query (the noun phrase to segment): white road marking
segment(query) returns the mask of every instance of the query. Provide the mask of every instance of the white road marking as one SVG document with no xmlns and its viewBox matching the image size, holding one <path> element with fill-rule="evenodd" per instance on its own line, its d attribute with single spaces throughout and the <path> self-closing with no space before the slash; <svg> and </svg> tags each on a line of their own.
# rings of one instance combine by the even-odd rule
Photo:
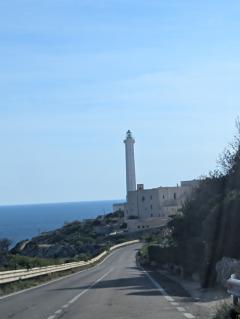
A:
<svg viewBox="0 0 240 319">
<path fill-rule="evenodd" d="M 175 303 L 173 298 L 169 296 L 168 295 L 164 289 L 161 286 L 147 271 L 142 268 L 144 267 L 140 267 L 140 268 L 153 284 L 164 296 L 166 300 L 168 300 L 171 304 L 176 306 L 180 304 L 176 303 Z M 192 319 L 196 317 L 190 313 L 183 313 L 183 315 L 188 319 Z M 186 310 L 182 307 L 177 307 L 176 309 L 182 312 Z M 164 291 L 164 293 L 161 292 Z M 184 310 L 179 310 L 182 309 Z"/>
<path fill-rule="evenodd" d="M 66 304 L 61 307 L 64 308 L 64 309 L 69 307 L 69 304 Z"/>
<path fill-rule="evenodd" d="M 189 319 L 192 319 L 196 317 L 194 316 L 190 313 L 184 313 L 184 316 Z"/>
<path fill-rule="evenodd" d="M 165 293 L 165 290 L 161 287 L 159 283 L 154 280 L 147 271 L 146 271 L 141 267 L 140 267 L 141 269 L 144 273 L 150 280 L 154 285 L 160 292 L 164 291 Z"/>
<path fill-rule="evenodd" d="M 78 274 L 84 272 L 95 269 L 96 268 L 106 261 L 109 258 L 119 251 L 120 250 L 116 250 L 108 255 L 99 263 L 94 266 L 90 267 L 86 269 L 80 270 L 72 274 L 66 275 L 56 279 L 50 281 L 43 284 L 39 285 L 29 288 L 22 290 L 0 297 L 0 301 L 4 299 L 9 298 L 13 296 L 27 292 L 33 290 L 46 286 L 64 279 L 66 278 L 73 277 L 73 276 Z"/>
<path fill-rule="evenodd" d="M 112 272 L 114 268 L 111 268 L 109 271 L 92 283 L 88 288 L 84 290 L 69 301 L 66 305 L 62 306 L 62 308 L 65 308 L 77 301 L 80 297 L 88 291 L 94 286 L 98 283 L 104 278 Z M 56 311 L 55 310 L 55 314 L 59 314 L 64 310 L 60 309 Z M 55 317 L 55 315 L 51 316 L 46 319 L 54 319 Z"/>
<path fill-rule="evenodd" d="M 179 306 L 179 303 L 177 302 L 172 302 L 170 303 L 174 306 Z"/>
<path fill-rule="evenodd" d="M 64 310 L 60 309 L 56 311 L 55 310 L 55 314 L 59 314 Z"/>
<path fill-rule="evenodd" d="M 177 307 L 177 310 L 180 312 L 185 312 L 187 310 L 183 307 Z"/>
<path fill-rule="evenodd" d="M 174 302 L 174 299 L 171 297 L 167 295 L 166 294 L 165 299 L 171 302 Z"/>
</svg>

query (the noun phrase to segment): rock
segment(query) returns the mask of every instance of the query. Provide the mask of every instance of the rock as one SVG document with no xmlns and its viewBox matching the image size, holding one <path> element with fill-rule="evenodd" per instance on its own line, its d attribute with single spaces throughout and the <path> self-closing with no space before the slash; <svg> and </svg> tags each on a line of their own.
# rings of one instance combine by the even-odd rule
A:
<svg viewBox="0 0 240 319">
<path fill-rule="evenodd" d="M 15 245 L 16 246 L 11 249 L 11 253 L 14 254 L 21 253 L 25 247 L 29 242 L 29 240 L 23 240 L 21 241 Z"/>
<path fill-rule="evenodd" d="M 227 257 L 223 257 L 216 265 L 217 278 L 217 282 L 224 287 L 225 287 L 226 283 L 226 280 L 229 279 L 232 274 L 236 274 L 237 278 L 240 278 L 240 261 L 232 258 Z"/>
</svg>

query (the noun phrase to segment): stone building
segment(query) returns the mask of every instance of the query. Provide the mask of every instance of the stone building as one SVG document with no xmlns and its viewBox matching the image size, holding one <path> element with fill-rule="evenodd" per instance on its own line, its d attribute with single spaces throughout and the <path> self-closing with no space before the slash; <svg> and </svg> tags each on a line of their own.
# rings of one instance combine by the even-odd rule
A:
<svg viewBox="0 0 240 319">
<path fill-rule="evenodd" d="M 169 221 L 170 217 L 178 212 L 187 198 L 191 196 L 192 191 L 197 187 L 199 182 L 198 180 L 186 181 L 181 182 L 180 186 L 172 187 L 160 187 L 149 189 L 145 189 L 143 184 L 136 185 L 135 161 L 134 154 L 134 147 L 135 141 L 130 130 L 128 130 L 124 141 L 125 147 L 126 169 L 126 187 L 127 199 L 126 203 L 117 203 L 113 205 L 113 211 L 124 208 L 124 220 L 127 224 L 128 231 L 138 231 L 150 228 L 160 227 L 164 225 Z"/>
<path fill-rule="evenodd" d="M 137 184 L 137 191 L 129 191 L 127 197 L 127 202 L 125 205 L 125 222 L 127 223 L 129 231 L 134 231 L 163 226 L 168 222 L 171 216 L 177 214 L 181 208 L 183 204 L 191 195 L 194 189 L 198 186 L 199 181 L 195 180 L 187 181 L 181 182 L 180 186 L 172 187 L 161 187 L 149 189 L 144 189 L 144 184 Z"/>
</svg>

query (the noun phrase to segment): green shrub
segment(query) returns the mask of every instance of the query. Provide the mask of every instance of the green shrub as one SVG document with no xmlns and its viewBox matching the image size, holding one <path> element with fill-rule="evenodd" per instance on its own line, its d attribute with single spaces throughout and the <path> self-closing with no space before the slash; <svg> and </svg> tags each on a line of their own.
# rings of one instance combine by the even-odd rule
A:
<svg viewBox="0 0 240 319">
<path fill-rule="evenodd" d="M 162 247 L 158 245 L 151 245 L 148 247 L 148 251 L 149 259 L 152 261 L 154 261 L 161 264 L 170 263 L 177 263 L 177 255 L 178 251 L 176 247 Z"/>
<path fill-rule="evenodd" d="M 31 257 L 16 255 L 12 255 L 9 260 L 8 264 L 8 268 L 11 269 L 17 269 L 26 268 L 28 269 L 36 267 L 43 267 L 51 265 L 60 263 L 62 261 L 55 259 L 44 259 L 36 257 Z"/>
<path fill-rule="evenodd" d="M 213 319 L 230 319 L 229 314 L 231 307 L 228 303 L 225 302 L 223 303 L 218 307 L 214 316 Z"/>
</svg>

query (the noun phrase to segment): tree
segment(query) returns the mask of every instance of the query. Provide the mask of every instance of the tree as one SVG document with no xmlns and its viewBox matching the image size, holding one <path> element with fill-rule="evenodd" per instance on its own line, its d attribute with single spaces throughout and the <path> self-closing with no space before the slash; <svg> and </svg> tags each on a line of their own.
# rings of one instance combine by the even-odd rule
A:
<svg viewBox="0 0 240 319">
<path fill-rule="evenodd" d="M 11 241 L 8 239 L 5 238 L 0 240 L 0 265 L 4 265 L 7 261 L 9 253 L 9 249 L 11 244 Z"/>
<path fill-rule="evenodd" d="M 179 262 L 183 267 L 186 272 L 198 271 L 201 276 L 201 282 L 203 287 L 208 287 L 214 285 L 216 277 L 215 264 L 224 256 L 235 258 L 240 258 L 240 244 L 239 240 L 240 218 L 239 212 L 240 208 L 240 120 L 236 119 L 236 133 L 232 142 L 224 151 L 219 160 L 220 168 L 203 179 L 189 201 L 185 203 L 182 208 L 182 214 L 174 218 L 168 225 L 171 230 L 172 237 L 179 251 L 181 252 Z"/>
</svg>

